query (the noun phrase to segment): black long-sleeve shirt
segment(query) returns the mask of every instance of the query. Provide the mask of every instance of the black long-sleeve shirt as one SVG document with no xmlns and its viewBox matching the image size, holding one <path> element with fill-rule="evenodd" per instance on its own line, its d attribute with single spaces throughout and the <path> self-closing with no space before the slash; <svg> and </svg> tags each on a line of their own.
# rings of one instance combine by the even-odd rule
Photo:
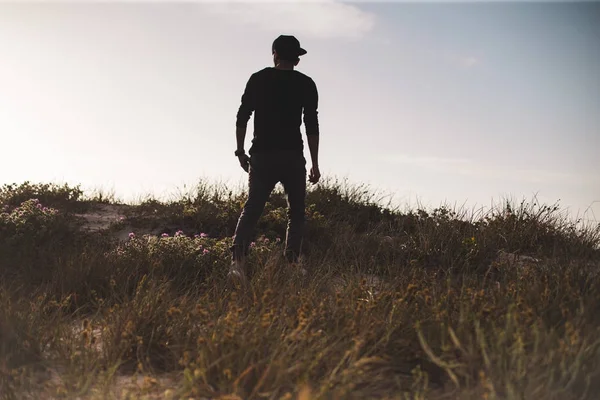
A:
<svg viewBox="0 0 600 400">
<path fill-rule="evenodd" d="M 300 128 L 302 123 L 302 114 L 304 114 L 304 122 L 307 135 L 319 135 L 318 109 L 318 91 L 312 78 L 295 70 L 283 70 L 269 67 L 252 74 L 247 83 L 237 115 L 236 126 L 246 126 L 254 111 L 254 136 L 250 150 L 250 154 L 280 150 L 303 150 L 303 142 Z"/>
</svg>

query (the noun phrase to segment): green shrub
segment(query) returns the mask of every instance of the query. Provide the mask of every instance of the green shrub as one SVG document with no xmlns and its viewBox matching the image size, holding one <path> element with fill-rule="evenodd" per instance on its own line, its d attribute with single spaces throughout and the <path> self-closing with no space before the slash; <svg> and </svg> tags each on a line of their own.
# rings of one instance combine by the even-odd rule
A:
<svg viewBox="0 0 600 400">
<path fill-rule="evenodd" d="M 29 200 L 36 199 L 41 203 L 47 206 L 62 209 L 72 209 L 76 208 L 81 209 L 86 207 L 81 202 L 83 195 L 83 190 L 78 186 L 72 187 L 67 184 L 62 185 L 45 183 L 46 184 L 32 184 L 29 182 L 25 182 L 19 185 L 15 184 L 9 184 L 3 185 L 0 189 L 0 206 L 7 206 L 11 208 L 15 207 Z"/>
<path fill-rule="evenodd" d="M 73 219 L 53 208 L 48 208 L 36 199 L 25 201 L 14 208 L 4 206 L 4 210 L 0 215 L 0 248 L 5 258 L 13 257 L 36 258 L 36 255 L 59 252 L 76 233 L 76 226 Z"/>
</svg>

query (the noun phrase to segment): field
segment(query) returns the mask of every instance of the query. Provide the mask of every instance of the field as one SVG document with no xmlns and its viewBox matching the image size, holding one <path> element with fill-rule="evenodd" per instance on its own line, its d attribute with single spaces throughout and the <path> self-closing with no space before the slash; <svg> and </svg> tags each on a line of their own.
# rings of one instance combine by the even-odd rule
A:
<svg viewBox="0 0 600 400">
<path fill-rule="evenodd" d="M 528 202 L 505 202 L 493 210 L 478 213 L 446 207 L 402 211 L 381 206 L 369 188 L 331 181 L 312 189 L 308 195 L 307 230 L 304 244 L 306 277 L 286 265 L 281 255 L 286 226 L 285 199 L 281 192 L 274 193 L 261 219 L 251 253 L 252 279 L 248 292 L 231 291 L 226 282 L 231 236 L 246 196 L 221 186 L 202 184 L 173 200 L 160 202 L 149 197 L 129 206 L 101 193 L 85 194 L 80 188 L 54 184 L 6 185 L 0 189 L 0 399 L 9 399 L 427 399 L 595 399 L 600 391 L 600 226 L 573 221 L 557 207 Z"/>
</svg>

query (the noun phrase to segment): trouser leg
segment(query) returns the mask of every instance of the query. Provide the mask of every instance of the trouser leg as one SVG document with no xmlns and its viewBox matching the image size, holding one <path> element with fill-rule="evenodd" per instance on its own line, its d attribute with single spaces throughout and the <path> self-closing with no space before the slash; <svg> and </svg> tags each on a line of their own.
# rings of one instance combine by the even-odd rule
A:
<svg viewBox="0 0 600 400">
<path fill-rule="evenodd" d="M 287 198 L 288 206 L 288 222 L 286 235 L 285 256 L 289 262 L 297 262 L 300 254 L 304 231 L 305 223 L 305 207 L 306 185 L 306 163 L 303 156 L 299 156 L 290 163 L 285 172 L 282 181 Z"/>
<path fill-rule="evenodd" d="M 232 256 L 234 261 L 243 259 L 247 256 L 251 238 L 257 223 L 264 210 L 265 205 L 276 183 L 272 176 L 269 166 L 260 166 L 256 160 L 252 160 L 249 172 L 249 187 L 248 198 L 239 217 L 235 233 L 233 237 Z"/>
</svg>

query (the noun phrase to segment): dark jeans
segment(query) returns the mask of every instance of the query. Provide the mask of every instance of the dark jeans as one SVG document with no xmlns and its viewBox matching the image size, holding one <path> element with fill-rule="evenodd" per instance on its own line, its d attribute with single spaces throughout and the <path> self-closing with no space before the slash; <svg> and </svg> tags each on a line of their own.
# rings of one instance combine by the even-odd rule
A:
<svg viewBox="0 0 600 400">
<path fill-rule="evenodd" d="M 302 152 L 279 151 L 281 152 L 254 154 L 251 158 L 249 173 L 249 189 L 248 198 L 239 219 L 233 239 L 232 251 L 234 260 L 238 260 L 247 256 L 252 234 L 274 187 L 278 182 L 282 183 L 288 201 L 288 220 L 285 249 L 285 255 L 288 261 L 296 262 L 300 253 L 305 221 L 306 169 L 306 161 Z"/>
</svg>

